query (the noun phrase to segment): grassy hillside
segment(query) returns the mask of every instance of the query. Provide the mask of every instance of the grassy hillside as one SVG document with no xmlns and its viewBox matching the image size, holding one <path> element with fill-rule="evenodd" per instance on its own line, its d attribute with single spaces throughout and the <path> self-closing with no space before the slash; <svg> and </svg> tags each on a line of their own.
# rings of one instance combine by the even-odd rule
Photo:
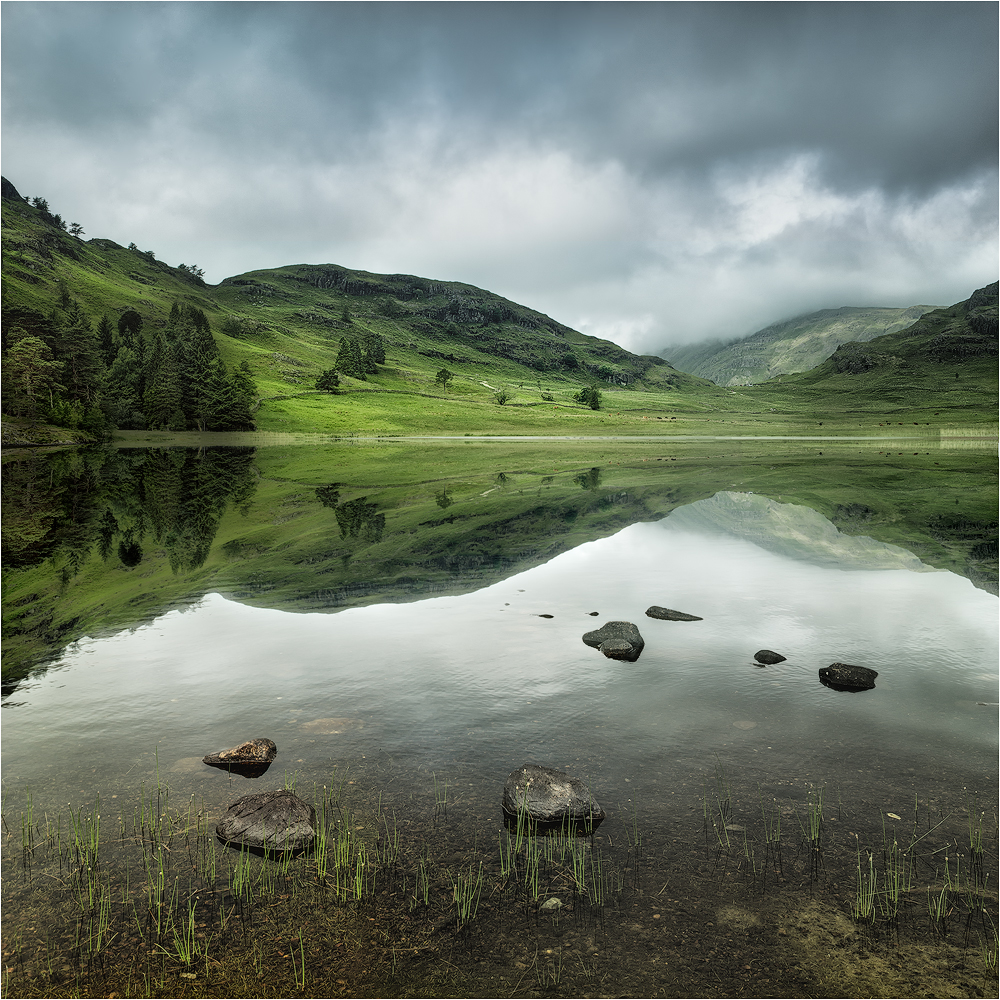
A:
<svg viewBox="0 0 1000 1000">
<path fill-rule="evenodd" d="M 681 370 L 708 379 L 722 386 L 736 386 L 762 382 L 782 374 L 804 372 L 822 363 L 842 344 L 848 342 L 863 342 L 907 328 L 935 306 L 919 305 L 906 308 L 846 307 L 822 310 L 771 325 L 748 336 L 729 341 L 712 341 L 663 350 L 660 354 Z"/>
<path fill-rule="evenodd" d="M 807 372 L 783 376 L 747 390 L 822 409 L 835 399 L 865 399 L 880 409 L 912 404 L 921 399 L 927 407 L 945 411 L 951 407 L 980 409 L 991 421 L 995 420 L 997 399 L 998 313 L 998 283 L 976 290 L 969 299 L 947 308 L 933 310 L 906 329 L 863 343 L 843 343 L 827 361 Z"/>
<path fill-rule="evenodd" d="M 724 388 L 674 368 L 659 358 L 632 355 L 612 343 L 578 333 L 542 314 L 472 286 L 405 275 L 377 275 L 332 265 L 297 265 L 245 273 L 209 287 L 194 266 L 168 266 L 149 251 L 71 234 L 47 206 L 30 205 L 4 180 L 2 204 L 5 415 L 15 374 L 25 371 L 25 360 L 10 364 L 14 337 L 35 336 L 36 356 L 28 359 L 41 384 L 10 441 L 24 443 L 31 420 L 85 430 L 103 414 L 116 426 L 155 438 L 162 432 L 235 429 L 198 416 L 196 401 L 171 402 L 168 389 L 191 393 L 202 385 L 198 371 L 214 371 L 221 381 L 215 400 L 239 397 L 245 418 L 234 423 L 261 431 L 344 435 L 450 435 L 851 434 L 882 433 L 891 421 L 934 436 L 941 427 L 995 423 L 996 369 L 968 332 L 956 334 L 965 353 L 937 349 L 899 374 L 875 347 L 866 373 L 822 366 L 806 376 L 784 376 L 761 385 Z M 384 357 L 362 377 L 341 371 L 337 393 L 316 390 L 318 376 L 337 366 L 343 342 L 375 338 L 384 348 Z M 149 399 L 157 344 L 176 355 L 182 390 L 166 381 L 157 416 Z M 596 411 L 575 398 L 588 385 L 598 385 L 604 404 Z M 129 341 L 128 318 L 142 322 L 141 337 Z M 53 416 L 48 403 L 62 394 L 66 405 Z M 82 358 L 89 377 L 72 382 Z M 209 336 L 215 358 L 207 358 L 202 333 Z M 861 348 L 838 351 L 838 365 Z M 107 317 L 103 346 L 95 328 Z M 119 405 L 128 389 L 135 405 Z M 958 312 L 943 324 L 966 322 Z"/>
<path fill-rule="evenodd" d="M 296 265 L 230 277 L 217 286 L 206 285 L 194 267 L 165 265 L 149 251 L 69 234 L 54 215 L 25 201 L 6 180 L 2 198 L 5 325 L 37 334 L 54 346 L 56 336 L 42 321 L 67 300 L 78 301 L 93 323 L 108 315 L 113 329 L 126 312 L 139 314 L 145 338 L 169 334 L 173 306 L 200 312 L 208 319 L 221 357 L 231 371 L 243 367 L 257 387 L 254 421 L 263 430 L 359 431 L 397 433 L 419 429 L 527 433 L 571 421 L 571 432 L 599 428 L 598 412 L 572 398 L 583 388 L 594 383 L 607 393 L 652 393 L 660 398 L 703 411 L 719 393 L 709 382 L 677 371 L 660 358 L 635 356 L 612 343 L 578 333 L 540 313 L 472 286 L 405 275 L 377 275 L 332 265 Z M 319 374 L 335 366 L 342 340 L 374 335 L 385 344 L 385 361 L 363 379 L 342 373 L 338 395 L 315 390 Z M 444 384 L 435 377 L 444 367 L 452 374 Z"/>
</svg>

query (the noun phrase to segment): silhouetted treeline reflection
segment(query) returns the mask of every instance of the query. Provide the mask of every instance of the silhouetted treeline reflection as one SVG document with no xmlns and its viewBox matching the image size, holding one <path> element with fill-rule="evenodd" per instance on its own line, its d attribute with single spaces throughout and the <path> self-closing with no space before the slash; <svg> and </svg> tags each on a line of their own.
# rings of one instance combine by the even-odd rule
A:
<svg viewBox="0 0 1000 1000">
<path fill-rule="evenodd" d="M 3 473 L 2 567 L 24 569 L 60 557 L 64 575 L 73 576 L 93 550 L 106 562 L 115 557 L 129 569 L 139 564 L 148 545 L 163 546 L 174 571 L 192 570 L 205 563 L 223 513 L 230 504 L 238 507 L 252 498 L 254 492 L 253 449 L 214 448 L 205 449 L 89 450 L 37 455 L 5 463 Z"/>
</svg>

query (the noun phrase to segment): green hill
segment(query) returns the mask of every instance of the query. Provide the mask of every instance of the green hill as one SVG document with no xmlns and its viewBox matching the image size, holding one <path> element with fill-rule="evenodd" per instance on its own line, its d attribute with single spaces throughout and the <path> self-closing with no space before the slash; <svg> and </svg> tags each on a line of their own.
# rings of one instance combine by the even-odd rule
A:
<svg viewBox="0 0 1000 1000">
<path fill-rule="evenodd" d="M 766 381 L 778 375 L 806 371 L 822 363 L 841 344 L 848 342 L 863 342 L 904 329 L 935 307 L 926 304 L 905 308 L 849 307 L 822 310 L 773 324 L 748 336 L 728 341 L 713 341 L 666 349 L 659 353 L 682 371 L 709 379 L 722 386 L 737 386 Z"/>
<path fill-rule="evenodd" d="M 876 432 L 892 418 L 926 427 L 995 423 L 997 374 L 989 338 L 985 336 L 989 307 L 934 310 L 884 348 L 882 339 L 840 346 L 832 361 L 801 375 L 785 375 L 757 385 L 725 387 L 675 368 L 661 358 L 635 355 L 610 342 L 581 334 L 543 314 L 473 286 L 407 275 L 379 275 L 334 265 L 299 264 L 239 274 L 211 287 L 195 265 L 169 266 L 149 251 L 99 238 L 85 240 L 81 228 L 63 221 L 40 197 L 28 203 L 6 179 L 2 183 L 4 443 L 18 444 L 140 434 L 150 445 L 182 432 L 262 431 L 343 435 L 508 435 L 791 434 Z M 906 337 L 921 339 L 925 321 L 935 346 L 910 362 Z"/>
<path fill-rule="evenodd" d="M 841 344 L 829 359 L 807 372 L 781 376 L 752 389 L 802 404 L 808 401 L 818 408 L 840 398 L 866 399 L 885 410 L 922 400 L 925 407 L 974 406 L 991 422 L 995 422 L 997 398 L 998 314 L 998 282 L 975 291 L 969 299 L 946 308 L 932 310 L 904 330 L 863 342 Z"/>
<path fill-rule="evenodd" d="M 573 398 L 592 385 L 603 393 L 664 393 L 699 410 L 720 392 L 707 381 L 679 372 L 661 358 L 635 355 L 608 341 L 581 334 L 540 313 L 473 286 L 406 275 L 378 275 L 334 265 L 295 265 L 251 272 L 208 286 L 195 265 L 168 266 L 149 251 L 103 239 L 85 240 L 38 198 L 29 204 L 6 179 L 2 190 L 3 232 L 5 413 L 88 429 L 248 430 L 379 431 L 391 433 L 452 430 L 532 433 L 542 416 L 561 433 L 593 430 L 600 419 L 592 402 Z M 338 368 L 337 394 L 315 388 L 318 377 Z M 358 357 L 345 359 L 345 343 Z"/>
</svg>

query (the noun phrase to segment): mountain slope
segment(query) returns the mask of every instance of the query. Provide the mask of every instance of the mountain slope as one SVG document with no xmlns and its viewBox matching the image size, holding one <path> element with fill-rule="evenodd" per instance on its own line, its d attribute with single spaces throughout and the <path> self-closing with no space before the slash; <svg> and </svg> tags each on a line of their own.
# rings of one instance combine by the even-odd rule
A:
<svg viewBox="0 0 1000 1000">
<path fill-rule="evenodd" d="M 998 377 L 998 282 L 976 290 L 969 299 L 949 307 L 932 310 L 906 329 L 867 341 L 841 344 L 830 358 L 808 372 L 781 376 L 751 388 L 753 393 L 800 404 L 811 400 L 818 410 L 834 399 L 864 400 L 888 411 L 897 406 L 911 406 L 918 401 L 926 408 L 944 408 L 951 405 L 979 407 L 990 423 L 996 420 Z"/>
<path fill-rule="evenodd" d="M 906 308 L 848 307 L 822 310 L 771 325 L 748 336 L 727 342 L 716 341 L 666 349 L 659 353 L 682 371 L 707 378 L 723 386 L 745 385 L 765 381 L 778 375 L 806 371 L 823 362 L 840 344 L 851 341 L 864 342 L 908 327 L 935 306 L 919 305 Z"/>
<path fill-rule="evenodd" d="M 149 368 L 158 342 L 181 376 L 199 333 L 209 328 L 233 396 L 250 387 L 257 428 L 332 431 L 379 429 L 394 433 L 416 430 L 525 428 L 542 412 L 593 425 L 600 419 L 573 396 L 592 383 L 611 393 L 626 389 L 691 396 L 697 409 L 720 392 L 706 381 L 675 370 L 661 358 L 635 355 L 608 341 L 583 335 L 540 313 L 473 286 L 406 275 L 378 275 L 334 265 L 297 265 L 245 273 L 209 287 L 195 266 L 170 267 L 151 253 L 103 239 L 84 240 L 37 198 L 30 205 L 5 178 L 2 191 L 4 295 L 5 361 L 15 339 L 35 338 L 33 354 L 13 366 L 23 377 L 18 411 L 60 422 L 54 402 L 79 403 L 91 422 L 98 399 L 108 421 L 121 428 L 194 429 L 194 404 L 185 396 L 173 407 L 170 385 L 158 415 L 148 406 Z M 85 399 L 59 382 L 72 364 L 65 350 L 65 332 L 75 321 L 81 345 L 74 356 L 102 353 L 104 374 L 95 370 Z M 366 372 L 346 368 L 340 358 L 343 342 L 377 345 Z M 318 376 L 340 367 L 339 395 L 315 390 Z M 115 405 L 129 371 L 137 373 L 129 406 Z M 122 347 L 130 347 L 135 355 L 114 374 Z M 107 316 L 103 346 L 91 328 Z M 138 330 L 121 327 L 127 315 Z"/>
</svg>

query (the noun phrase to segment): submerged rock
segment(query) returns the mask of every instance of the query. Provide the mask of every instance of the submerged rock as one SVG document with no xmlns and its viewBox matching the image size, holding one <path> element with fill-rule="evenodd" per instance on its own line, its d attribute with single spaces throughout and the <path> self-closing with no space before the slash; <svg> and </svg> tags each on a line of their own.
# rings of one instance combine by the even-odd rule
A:
<svg viewBox="0 0 1000 1000">
<path fill-rule="evenodd" d="M 875 678 L 879 675 L 876 671 L 866 667 L 846 664 L 837 662 L 819 670 L 819 678 L 822 684 L 838 691 L 853 691 L 866 690 L 875 688 Z"/>
<path fill-rule="evenodd" d="M 703 618 L 674 610 L 658 606 L 652 606 L 644 613 L 649 617 L 663 620 L 678 621 L 699 621 L 704 620 Z"/>
<path fill-rule="evenodd" d="M 777 664 L 786 660 L 786 657 L 767 649 L 758 650 L 754 655 L 754 659 L 759 663 L 765 665 Z"/>
<path fill-rule="evenodd" d="M 608 622 L 599 629 L 585 633 L 582 638 L 585 644 L 598 649 L 610 658 L 625 660 L 632 662 L 638 659 L 644 647 L 644 641 L 637 628 L 633 623 L 621 621 Z"/>
<path fill-rule="evenodd" d="M 229 807 L 216 828 L 217 836 L 225 842 L 259 850 L 280 851 L 301 851 L 311 846 L 315 835 L 315 809 L 286 789 L 247 795 L 239 799 Z"/>
<path fill-rule="evenodd" d="M 515 822 L 518 814 L 526 811 L 530 821 L 544 825 L 558 825 L 567 823 L 593 830 L 607 815 L 593 797 L 588 786 L 582 781 L 560 771 L 540 765 L 527 764 L 509 774 L 504 787 L 502 805 L 506 818 Z"/>
<path fill-rule="evenodd" d="M 203 763 L 215 767 L 221 768 L 246 777 L 258 777 L 266 771 L 277 754 L 276 744 L 272 740 L 265 738 L 256 738 L 228 750 L 224 750 L 203 758 Z"/>
</svg>

